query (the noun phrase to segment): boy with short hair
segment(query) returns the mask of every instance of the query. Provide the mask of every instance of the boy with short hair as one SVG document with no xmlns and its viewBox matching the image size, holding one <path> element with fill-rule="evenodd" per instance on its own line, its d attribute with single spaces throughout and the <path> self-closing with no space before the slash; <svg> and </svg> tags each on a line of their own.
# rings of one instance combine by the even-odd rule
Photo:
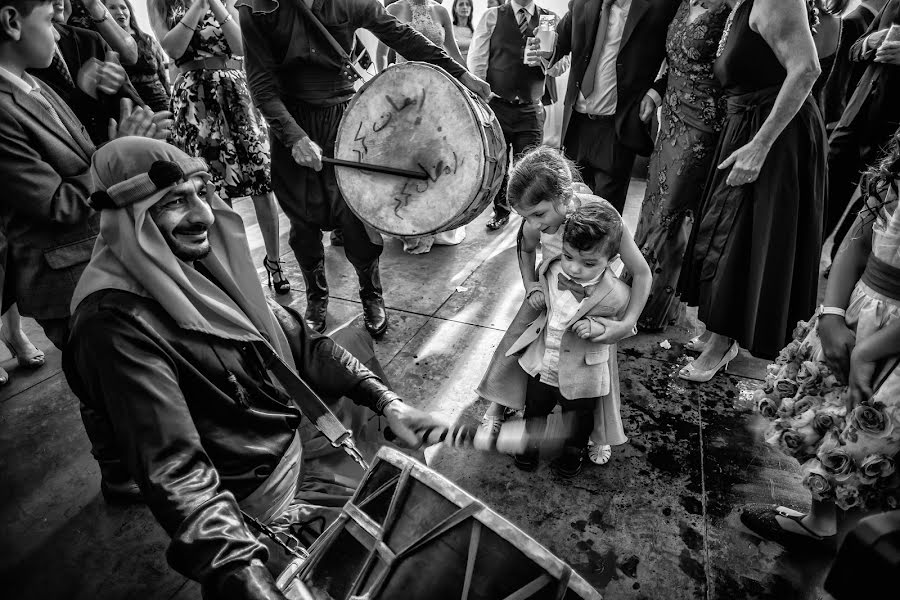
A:
<svg viewBox="0 0 900 600">
<path fill-rule="evenodd" d="M 544 310 L 509 349 L 507 356 L 521 352 L 518 363 L 529 376 L 526 389 L 525 412 L 528 449 L 516 458 L 516 465 L 523 470 L 535 470 L 538 462 L 536 442 L 543 432 L 543 418 L 550 414 L 556 404 L 560 404 L 562 412 L 576 412 L 574 431 L 565 444 L 563 455 L 552 462 L 551 467 L 557 475 L 568 478 L 580 473 L 585 448 L 594 429 L 594 444 L 606 450 L 605 460 L 594 460 L 602 465 L 609 459 L 609 445 L 625 443 L 619 410 L 615 346 L 588 341 L 602 333 L 604 327 L 594 317 L 619 318 L 628 305 L 631 290 L 607 267 L 618 254 L 623 228 L 621 217 L 611 205 L 604 203 L 580 206 L 565 222 L 562 255 L 544 260 L 538 271 L 540 288 L 536 288 L 529 294 L 532 305 L 543 306 Z"/>
</svg>

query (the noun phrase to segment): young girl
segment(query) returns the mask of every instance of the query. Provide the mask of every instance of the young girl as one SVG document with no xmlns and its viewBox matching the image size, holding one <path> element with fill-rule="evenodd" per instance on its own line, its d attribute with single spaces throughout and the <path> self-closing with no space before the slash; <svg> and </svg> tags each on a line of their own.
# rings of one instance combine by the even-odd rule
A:
<svg viewBox="0 0 900 600">
<path fill-rule="evenodd" d="M 606 203 L 601 198 L 591 195 L 587 187 L 575 181 L 577 174 L 575 166 L 557 150 L 542 146 L 525 153 L 511 170 L 507 193 L 511 207 L 523 217 L 517 240 L 519 266 L 526 292 L 526 298 L 497 348 L 477 390 L 479 396 L 493 403 L 485 413 L 483 426 L 497 433 L 507 410 L 517 411 L 524 408 L 527 378 L 515 357 L 507 357 L 506 353 L 531 322 L 539 316 L 540 308 L 532 294 L 539 286 L 536 275 L 536 252 L 539 245 L 545 259 L 560 255 L 562 250 L 562 227 L 567 217 L 584 204 Z M 618 381 L 615 360 L 615 343 L 635 333 L 635 326 L 648 297 L 652 278 L 651 270 L 624 224 L 619 248 L 620 258 L 633 277 L 631 296 L 626 310 L 619 320 L 600 317 L 596 322 L 605 330 L 590 341 L 614 345 L 610 349 L 610 369 L 614 395 L 618 404 Z M 610 443 L 601 431 L 595 431 L 591 436 L 589 456 L 593 463 L 605 464 L 611 455 Z"/>
<path fill-rule="evenodd" d="M 836 507 L 845 510 L 853 508 L 876 511 L 900 508 L 900 478 L 895 461 L 900 448 L 900 355 L 900 213 L 897 209 L 900 180 L 900 129 L 894 135 L 886 157 L 866 174 L 860 187 L 868 197 L 832 266 L 823 306 L 808 323 L 800 323 L 793 342 L 782 351 L 776 364 L 771 366 L 765 387 L 756 392 L 760 412 L 772 422 L 766 441 L 802 462 L 803 482 L 812 495 L 811 510 L 806 515 L 782 506 L 752 505 L 745 508 L 740 519 L 756 534 L 784 545 L 832 538 L 836 532 Z"/>
</svg>

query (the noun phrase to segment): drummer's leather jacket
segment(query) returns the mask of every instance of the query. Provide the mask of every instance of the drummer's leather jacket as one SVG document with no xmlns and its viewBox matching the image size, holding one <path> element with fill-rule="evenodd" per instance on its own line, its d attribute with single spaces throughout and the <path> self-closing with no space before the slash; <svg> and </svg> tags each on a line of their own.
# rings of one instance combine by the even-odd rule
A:
<svg viewBox="0 0 900 600">
<path fill-rule="evenodd" d="M 237 502 L 252 492 L 272 471 L 289 444 L 301 420 L 300 412 L 270 378 L 254 345 L 231 341 L 181 329 L 156 301 L 119 290 L 101 290 L 82 301 L 73 316 L 70 340 L 63 354 L 63 367 L 71 388 L 90 410 L 108 413 L 118 443 L 151 511 L 172 539 L 167 554 L 170 565 L 184 575 L 209 585 L 231 580 L 231 589 L 245 587 L 256 592 L 235 598 L 278 598 L 270 578 L 265 576 L 266 549 L 245 526 Z M 294 312 L 295 323 L 286 328 L 299 375 L 321 396 L 328 398 L 346 397 L 374 409 L 383 406 L 387 398 L 397 398 L 378 378 L 330 338 L 312 332 Z"/>
</svg>

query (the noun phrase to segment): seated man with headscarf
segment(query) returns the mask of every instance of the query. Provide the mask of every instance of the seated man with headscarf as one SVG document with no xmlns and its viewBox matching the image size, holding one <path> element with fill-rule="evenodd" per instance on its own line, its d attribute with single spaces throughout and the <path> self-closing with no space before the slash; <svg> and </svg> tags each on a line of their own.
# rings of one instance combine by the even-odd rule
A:
<svg viewBox="0 0 900 600">
<path fill-rule="evenodd" d="M 330 338 L 310 331 L 300 316 L 268 305 L 254 268 L 241 218 L 211 191 L 206 164 L 163 142 L 133 137 L 114 140 L 96 152 L 91 163 L 96 190 L 91 203 L 101 212 L 100 233 L 91 259 L 72 300 L 72 332 L 64 357 L 64 371 L 74 392 L 87 403 L 100 403 L 110 416 L 115 436 L 152 512 L 172 539 L 166 556 L 173 569 L 203 584 L 206 598 L 283 598 L 264 564 L 269 552 L 245 525 L 241 510 L 278 531 L 300 522 L 330 522 L 357 484 L 321 461 L 308 460 L 303 424 L 308 423 L 283 387 L 284 373 L 271 365 L 282 360 L 320 397 L 334 399 L 345 397 L 384 416 L 391 429 L 410 446 L 421 443 L 415 433 L 435 423 L 429 415 L 402 403 L 384 383 Z"/>
</svg>

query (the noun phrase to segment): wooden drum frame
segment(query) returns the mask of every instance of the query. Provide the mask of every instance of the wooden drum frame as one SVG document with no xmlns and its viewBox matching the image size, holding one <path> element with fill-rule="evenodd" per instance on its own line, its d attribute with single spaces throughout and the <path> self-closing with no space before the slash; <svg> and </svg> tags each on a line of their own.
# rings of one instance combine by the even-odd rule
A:
<svg viewBox="0 0 900 600">
<path fill-rule="evenodd" d="M 416 600 L 601 600 L 601 595 L 565 563 L 529 536 L 445 478 L 414 459 L 390 448 L 381 448 L 355 494 L 335 521 L 311 547 L 308 560 L 291 564 L 278 579 L 278 586 L 290 600 L 364 600 L 391 599 Z"/>
</svg>

